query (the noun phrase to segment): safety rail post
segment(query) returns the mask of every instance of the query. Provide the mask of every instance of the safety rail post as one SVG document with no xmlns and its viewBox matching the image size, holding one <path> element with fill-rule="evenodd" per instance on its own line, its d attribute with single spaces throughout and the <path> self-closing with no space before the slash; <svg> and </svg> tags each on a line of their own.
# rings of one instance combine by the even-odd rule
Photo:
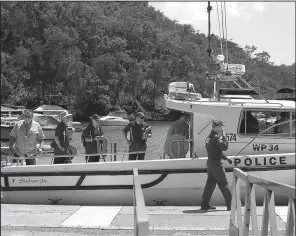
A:
<svg viewBox="0 0 296 236">
<path fill-rule="evenodd" d="M 114 150 L 114 160 L 116 163 L 116 159 L 117 157 L 116 158 L 117 148 L 117 143 L 115 143 L 113 144 Z"/>
<path fill-rule="evenodd" d="M 241 179 L 245 181 L 247 178 L 247 174 L 240 170 L 236 168 L 233 171 L 233 180 L 232 193 L 231 210 L 230 219 L 229 230 L 229 234 L 230 236 L 243 235 L 243 228 L 241 204 L 239 180 Z M 236 215 L 235 217 L 235 213 L 237 213 Z"/>
<path fill-rule="evenodd" d="M 149 234 L 149 228 L 148 213 L 145 204 L 142 188 L 139 179 L 138 171 L 136 167 L 133 170 L 133 196 L 134 216 L 134 235 L 137 236 L 148 236 Z"/>
<path fill-rule="evenodd" d="M 233 181 L 231 213 L 230 217 L 229 232 L 229 236 L 245 236 L 249 235 L 250 217 L 251 215 L 252 229 L 252 236 L 258 236 L 259 234 L 257 219 L 255 189 L 255 185 L 265 189 L 265 190 L 261 231 L 261 236 L 267 236 L 269 223 L 270 223 L 270 236 L 278 236 L 278 231 L 275 210 L 275 202 L 274 197 L 275 193 L 283 194 L 289 198 L 286 231 L 286 236 L 291 236 L 295 234 L 295 187 L 273 181 L 270 181 L 244 172 L 237 168 L 233 169 Z M 242 222 L 242 217 L 240 203 L 240 197 L 239 195 L 240 191 L 239 180 L 245 181 L 246 185 L 245 208 L 244 220 Z M 237 211 L 237 218 L 235 218 L 235 211 Z M 235 219 L 238 225 L 236 226 Z"/>
</svg>

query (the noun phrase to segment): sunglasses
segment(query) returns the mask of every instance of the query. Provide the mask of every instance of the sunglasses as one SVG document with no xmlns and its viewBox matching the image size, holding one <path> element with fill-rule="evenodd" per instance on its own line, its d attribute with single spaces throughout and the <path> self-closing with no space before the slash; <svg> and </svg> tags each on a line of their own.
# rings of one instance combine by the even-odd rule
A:
<svg viewBox="0 0 296 236">
<path fill-rule="evenodd" d="M 140 119 L 144 119 L 146 117 L 140 117 Z"/>
</svg>

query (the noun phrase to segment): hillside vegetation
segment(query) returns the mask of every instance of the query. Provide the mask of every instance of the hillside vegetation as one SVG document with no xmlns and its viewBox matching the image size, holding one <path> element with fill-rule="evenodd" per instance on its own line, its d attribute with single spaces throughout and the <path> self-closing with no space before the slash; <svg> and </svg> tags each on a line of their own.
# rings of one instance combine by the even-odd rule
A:
<svg viewBox="0 0 296 236">
<path fill-rule="evenodd" d="M 88 117 L 91 113 L 106 114 L 112 109 L 125 109 L 129 114 L 140 109 L 146 111 L 153 119 L 161 119 L 167 111 L 163 105 L 162 97 L 169 83 L 175 81 L 188 81 L 194 84 L 196 90 L 206 96 L 210 96 L 212 92 L 212 85 L 204 76 L 209 64 L 207 53 L 208 43 L 206 35 L 194 30 L 191 25 L 182 25 L 165 17 L 162 13 L 149 6 L 147 2 L 1 2 L 1 104 L 5 103 L 35 107 L 42 103 L 54 102 L 58 104 L 65 105 L 77 116 Z M 276 89 L 285 86 L 295 87 L 295 64 L 288 66 L 284 65 L 278 66 L 273 65 L 267 52 L 255 53 L 256 46 L 240 46 L 234 42 L 228 42 L 229 54 L 229 62 L 245 64 L 247 72 L 244 78 L 268 98 L 276 96 Z M 215 35 L 212 39 L 212 47 L 215 54 L 219 54 L 219 38 Z M 64 96 L 51 98 L 47 95 L 60 93 Z"/>
</svg>

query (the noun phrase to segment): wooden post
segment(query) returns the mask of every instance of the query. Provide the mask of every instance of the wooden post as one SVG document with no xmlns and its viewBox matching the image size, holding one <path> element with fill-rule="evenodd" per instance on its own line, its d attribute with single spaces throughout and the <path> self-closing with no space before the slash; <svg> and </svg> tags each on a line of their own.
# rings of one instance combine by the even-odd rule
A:
<svg viewBox="0 0 296 236">
<path fill-rule="evenodd" d="M 113 143 L 110 143 L 110 153 L 113 153 Z M 111 157 L 111 162 L 112 160 L 112 155 Z M 114 159 L 113 158 L 113 160 L 114 160 Z"/>
<path fill-rule="evenodd" d="M 114 143 L 114 160 L 116 163 L 116 155 L 117 149 L 117 145 L 118 144 Z"/>
<path fill-rule="evenodd" d="M 235 219 L 236 203 L 236 182 L 238 181 L 238 177 L 236 175 L 236 171 L 234 168 L 233 173 L 233 177 L 232 192 L 231 209 L 230 217 L 229 232 L 229 236 L 238 236 L 239 234 L 237 226 L 235 223 Z"/>
<path fill-rule="evenodd" d="M 268 190 L 268 192 L 269 208 L 268 206 L 270 222 L 271 236 L 278 236 L 277 224 L 276 217 L 277 217 L 275 211 L 275 206 L 274 195 L 274 191 L 270 190 Z"/>
<path fill-rule="evenodd" d="M 250 202 L 251 212 L 252 228 L 252 232 L 254 236 L 255 236 L 259 235 L 258 228 L 257 214 L 256 207 L 256 201 L 255 190 L 255 186 L 254 184 L 250 184 Z"/>
<path fill-rule="evenodd" d="M 268 206 L 269 204 L 268 197 L 269 199 L 268 194 L 268 189 L 266 186 L 264 196 L 264 203 L 263 212 L 262 221 L 261 232 L 261 236 L 267 236 L 268 232 L 269 215 Z"/>
<path fill-rule="evenodd" d="M 248 180 L 246 182 L 246 186 L 245 201 L 244 218 L 244 236 L 248 236 L 249 235 L 250 219 L 250 207 L 251 203 L 250 192 L 250 184 Z"/>
<path fill-rule="evenodd" d="M 291 197 L 289 197 L 288 210 L 287 220 L 286 229 L 286 236 L 294 235 L 292 234 L 295 232 L 293 232 L 295 228 L 295 219 L 296 221 L 295 214 L 295 200 Z"/>
<path fill-rule="evenodd" d="M 240 236 L 243 235 L 243 230 L 242 213 L 241 207 L 240 192 L 239 179 L 237 179 L 236 184 L 236 201 L 237 217 L 238 231 Z"/>
</svg>

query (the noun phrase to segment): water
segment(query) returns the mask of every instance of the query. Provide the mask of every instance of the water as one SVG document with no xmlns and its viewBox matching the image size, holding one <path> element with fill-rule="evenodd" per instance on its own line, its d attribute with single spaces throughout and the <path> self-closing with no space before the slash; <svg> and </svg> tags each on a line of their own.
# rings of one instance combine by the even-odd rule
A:
<svg viewBox="0 0 296 236">
<path fill-rule="evenodd" d="M 146 154 L 145 159 L 158 159 L 163 155 L 164 145 L 166 137 L 169 127 L 172 122 L 155 121 L 147 122 L 151 127 L 152 131 L 152 137 L 148 139 L 147 144 L 147 150 Z M 128 152 L 128 146 L 126 141 L 124 137 L 123 130 L 124 127 L 112 126 L 103 127 L 104 136 L 107 140 L 108 144 L 107 145 L 107 151 L 111 153 L 111 143 L 117 143 L 117 152 Z M 78 153 L 85 153 L 85 150 L 81 141 L 81 132 L 75 132 L 71 141 L 70 144 L 76 148 Z M 88 122 L 82 122 L 82 126 L 85 127 L 87 126 Z"/>
<path fill-rule="evenodd" d="M 160 159 L 163 155 L 164 145 L 169 127 L 172 122 L 156 121 L 150 121 L 152 122 L 147 122 L 150 127 L 151 125 L 152 133 L 152 137 L 148 139 L 147 144 L 147 149 L 145 157 L 146 160 L 156 159 Z M 107 152 L 112 154 L 111 144 L 116 142 L 117 146 L 117 152 L 121 153 L 128 152 L 128 145 L 125 139 L 123 134 L 123 130 L 124 126 L 106 126 L 101 128 L 103 128 L 104 136 L 107 140 Z M 79 155 L 85 153 L 85 149 L 81 141 L 81 136 L 82 132 L 75 132 L 69 144 L 76 148 L 78 154 L 72 161 L 74 163 L 85 163 L 85 155 Z M 37 164 L 49 164 L 52 159 L 52 154 L 45 153 L 41 155 L 41 159 L 37 159 Z M 128 160 L 128 155 L 117 154 L 117 161 Z M 1 151 L 1 160 L 7 156 L 7 153 Z M 89 122 L 82 122 L 83 128 L 87 126 Z M 8 146 L 8 142 L 1 142 L 1 145 Z M 106 157 L 106 161 L 109 161 L 111 156 Z M 48 146 L 50 142 L 45 142 Z"/>
</svg>

